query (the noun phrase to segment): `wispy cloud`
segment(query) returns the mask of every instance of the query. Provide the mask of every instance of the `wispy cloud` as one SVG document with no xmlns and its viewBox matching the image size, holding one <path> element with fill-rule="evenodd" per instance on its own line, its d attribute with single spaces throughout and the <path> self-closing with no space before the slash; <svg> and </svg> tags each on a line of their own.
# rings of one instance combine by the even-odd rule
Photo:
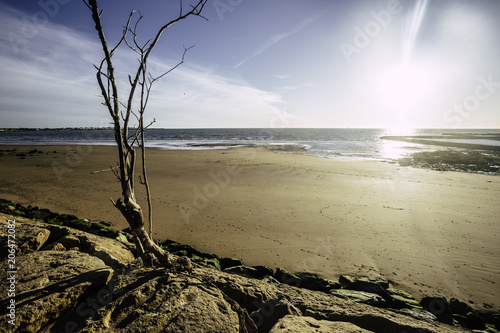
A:
<svg viewBox="0 0 500 333">
<path fill-rule="evenodd" d="M 288 75 L 274 74 L 269 75 L 274 78 L 281 79 L 287 79 L 291 78 L 291 75 Z"/>
<path fill-rule="evenodd" d="M 242 79 L 230 78 L 191 64 L 187 64 L 172 74 L 169 78 L 160 82 L 155 88 L 151 113 L 156 119 L 169 124 L 174 127 L 186 127 L 182 124 L 187 119 L 196 120 L 197 126 L 222 127 L 268 127 L 274 115 L 283 111 L 286 104 L 280 95 L 253 87 Z"/>
<path fill-rule="evenodd" d="M 108 117 L 107 111 L 100 103 L 102 102 L 95 78 L 95 71 L 92 65 L 102 59 L 101 50 L 97 41 L 79 32 L 49 22 L 15 53 L 7 39 L 8 35 L 2 35 L 0 46 L 0 60 L 2 64 L 0 68 L 0 122 L 2 127 L 48 127 L 71 126 L 96 126 L 105 124 Z M 220 74 L 194 64 L 187 63 L 158 82 L 154 88 L 147 116 L 157 118 L 157 126 L 166 127 L 236 127 L 238 123 L 250 127 L 268 127 L 269 119 L 277 112 L 281 112 L 284 105 L 280 95 L 253 87 L 244 80 Z M 137 63 L 134 54 L 123 48 L 114 57 L 116 70 L 119 74 L 119 87 L 125 89 L 129 87 L 127 76 Z M 21 24 L 22 13 L 10 10 L 0 13 L 0 25 L 5 32 Z M 160 73 L 178 60 L 151 58 L 150 68 L 153 72 Z"/>
<path fill-rule="evenodd" d="M 273 46 L 280 41 L 293 35 L 297 33 L 318 19 L 320 15 L 314 15 L 302 21 L 294 27 L 288 31 L 277 35 L 269 39 L 261 45 L 249 56 L 244 59 L 234 66 L 234 68 L 240 67 L 247 62 L 256 57 L 265 51 Z"/>
</svg>

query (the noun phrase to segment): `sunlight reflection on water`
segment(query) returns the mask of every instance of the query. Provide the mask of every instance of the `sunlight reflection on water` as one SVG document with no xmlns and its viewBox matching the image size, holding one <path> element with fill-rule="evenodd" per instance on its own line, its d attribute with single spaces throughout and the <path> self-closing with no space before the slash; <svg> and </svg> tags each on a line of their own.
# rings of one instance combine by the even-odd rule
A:
<svg viewBox="0 0 500 333">
<path fill-rule="evenodd" d="M 409 154 L 422 147 L 422 145 L 408 143 L 406 142 L 402 142 L 387 140 L 381 140 L 381 144 L 379 153 L 380 153 L 382 159 L 388 159 L 395 160 L 403 157 Z"/>
</svg>

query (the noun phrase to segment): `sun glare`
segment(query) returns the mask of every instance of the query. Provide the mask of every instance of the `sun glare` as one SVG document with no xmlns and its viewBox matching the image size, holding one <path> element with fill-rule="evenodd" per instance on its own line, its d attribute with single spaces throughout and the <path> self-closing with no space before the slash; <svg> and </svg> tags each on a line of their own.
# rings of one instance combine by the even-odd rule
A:
<svg viewBox="0 0 500 333">
<path fill-rule="evenodd" d="M 405 109 L 427 95 L 432 82 L 432 73 L 428 70 L 409 65 L 403 64 L 388 69 L 381 73 L 380 80 L 378 85 L 379 95 L 383 103 L 390 107 Z"/>
<path fill-rule="evenodd" d="M 407 64 L 398 64 L 396 65 L 379 67 L 373 74 L 374 93 L 378 102 L 378 108 L 388 124 L 388 127 L 395 127 L 410 128 L 415 126 L 414 121 L 418 119 L 424 112 L 423 108 L 433 96 L 437 81 L 439 81 L 439 71 L 436 71 L 430 66 Z"/>
</svg>

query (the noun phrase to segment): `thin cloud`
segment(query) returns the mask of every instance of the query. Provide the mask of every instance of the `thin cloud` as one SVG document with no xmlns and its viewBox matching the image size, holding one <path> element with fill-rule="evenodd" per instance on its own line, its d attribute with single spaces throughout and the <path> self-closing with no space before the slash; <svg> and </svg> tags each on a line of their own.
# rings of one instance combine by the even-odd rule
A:
<svg viewBox="0 0 500 333">
<path fill-rule="evenodd" d="M 0 122 L 3 127 L 53 127 L 76 126 L 98 126 L 104 123 L 108 116 L 95 80 L 95 70 L 92 65 L 98 62 L 102 56 L 98 42 L 79 32 L 49 22 L 16 54 L 5 40 L 0 45 L 1 76 L 0 89 Z M 280 95 L 253 87 L 243 80 L 218 74 L 209 69 L 186 63 L 178 69 L 159 81 L 153 88 L 147 116 L 158 119 L 156 125 L 162 127 L 199 127 L 203 126 L 226 127 L 233 127 L 237 124 L 245 124 L 250 127 L 267 127 L 273 115 L 282 110 L 284 103 Z M 115 53 L 114 61 L 117 72 L 119 89 L 127 89 L 129 85 L 126 74 L 137 66 L 136 55 L 124 48 Z M 150 67 L 153 74 L 163 72 L 179 60 L 151 58 Z M 15 27 L 22 17 L 22 13 L 5 11 L 0 14 L 0 24 Z"/>
<path fill-rule="evenodd" d="M 274 74 L 269 75 L 274 78 L 281 79 L 288 79 L 292 77 L 291 75 L 286 75 Z"/>
<path fill-rule="evenodd" d="M 252 55 L 244 59 L 234 66 L 234 68 L 238 68 L 247 62 L 256 57 L 265 51 L 270 48 L 283 39 L 287 38 L 297 33 L 312 23 L 316 21 L 319 17 L 319 15 L 314 15 L 302 21 L 292 29 L 284 33 L 275 36 L 271 38 L 257 48 Z"/>
<path fill-rule="evenodd" d="M 151 110 L 157 120 L 165 122 L 174 127 L 184 127 L 189 126 L 187 119 L 194 120 L 200 125 L 217 127 L 234 127 L 237 122 L 247 127 L 268 127 L 275 114 L 282 112 L 286 104 L 282 99 L 281 95 L 253 87 L 244 80 L 226 77 L 200 67 L 189 65 L 184 66 L 154 87 L 154 95 L 152 99 Z"/>
</svg>

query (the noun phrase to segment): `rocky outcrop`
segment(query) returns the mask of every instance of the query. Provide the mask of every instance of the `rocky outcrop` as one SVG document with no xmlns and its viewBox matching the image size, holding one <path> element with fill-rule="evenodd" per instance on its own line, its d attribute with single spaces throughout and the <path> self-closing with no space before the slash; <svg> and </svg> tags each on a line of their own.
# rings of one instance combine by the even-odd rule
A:
<svg viewBox="0 0 500 333">
<path fill-rule="evenodd" d="M 119 331 L 130 332 L 201 332 L 206 329 L 215 332 L 238 332 L 240 325 L 240 318 L 238 312 L 233 310 L 233 306 L 216 287 L 206 284 L 195 278 L 159 269 L 138 268 L 116 277 L 110 284 L 103 289 L 101 298 L 83 300 L 80 312 L 77 308 L 53 326 L 58 331 L 64 327 L 69 319 L 83 332 L 115 332 Z"/>
<path fill-rule="evenodd" d="M 326 320 L 317 320 L 311 317 L 301 317 L 289 315 L 279 320 L 279 321 L 269 333 L 282 333 L 297 332 L 306 333 L 327 332 L 350 333 L 369 333 L 370 331 L 361 328 L 351 323 L 343 322 L 334 322 Z"/>
<path fill-rule="evenodd" d="M 43 244 L 45 244 L 50 234 L 50 231 L 44 228 L 38 228 L 34 226 L 31 228 L 24 228 L 16 231 L 15 237 L 15 242 L 17 245 L 17 255 L 21 255 L 30 253 L 39 250 Z M 4 260 L 7 256 L 8 235 L 8 233 L 0 234 L 0 259 Z M 5 222 L 2 226 L 5 230 L 6 225 Z"/>
<path fill-rule="evenodd" d="M 104 261 L 107 265 L 115 269 L 122 269 L 128 264 L 132 262 L 135 258 L 132 252 L 134 246 L 127 241 L 120 241 L 116 239 L 100 236 L 69 227 L 37 222 L 24 218 L 16 217 L 16 243 L 17 247 L 16 254 L 18 256 L 40 250 L 53 250 L 57 251 L 68 250 L 80 251 L 97 257 Z M 14 217 L 0 213 L 0 227 L 3 229 L 0 232 L 0 240 L 4 247 L 7 242 L 7 233 L 5 232 L 8 220 Z M 7 251 L 3 250 L 2 254 L 4 260 L 6 257 Z"/>
<path fill-rule="evenodd" d="M 419 320 L 405 313 L 399 313 L 391 310 L 383 309 L 338 298 L 326 293 L 299 288 L 284 284 L 276 285 L 269 283 L 264 283 L 260 280 L 252 279 L 237 275 L 230 275 L 224 272 L 200 270 L 195 270 L 195 272 L 219 287 L 227 296 L 233 299 L 255 319 L 260 318 L 256 323 L 260 323 L 258 332 L 267 332 L 267 319 L 274 323 L 273 330 L 279 324 L 279 320 L 289 314 L 284 311 L 284 316 L 278 319 L 279 313 L 270 306 L 269 300 L 286 299 L 289 304 L 300 311 L 300 315 L 324 321 L 350 323 L 367 331 L 376 332 L 413 332 L 417 333 L 424 332 L 463 332 L 459 328 L 437 322 L 430 322 Z M 262 316 L 255 316 L 258 312 Z"/>
<path fill-rule="evenodd" d="M 0 323 L 0 331 L 41 332 L 265 332 L 460 332 L 465 330 L 438 321 L 432 313 L 437 301 L 396 309 L 379 308 L 340 297 L 335 292 L 372 294 L 387 307 L 398 297 L 416 302 L 409 294 L 389 288 L 389 282 L 354 278 L 343 278 L 339 283 L 308 273 L 293 274 L 281 269 L 274 270 L 262 266 L 246 267 L 237 259 L 222 260 L 213 254 L 207 255 L 176 244 L 180 251 L 190 252 L 201 259 L 188 274 L 157 267 L 146 267 L 133 258 L 133 245 L 128 243 L 127 237 L 121 237 L 121 241 L 92 234 L 64 226 L 49 225 L 16 217 L 16 233 L 29 236 L 23 242 L 29 242 L 31 251 L 23 252 L 16 257 L 17 271 L 14 297 L 6 297 L 8 284 L 0 284 L 0 315 L 2 319 L 12 312 L 6 307 L 15 299 L 15 327 L 3 319 Z M 448 307 L 461 313 L 452 313 L 453 324 L 461 320 L 473 322 L 472 311 L 454 300 Z M 231 274 L 218 269 L 233 263 L 238 265 Z M 0 224 L 14 217 L 0 214 Z M 4 259 L 1 268 L 2 273 L 8 270 Z M 216 260 L 219 265 L 211 265 L 205 260 Z"/>
<path fill-rule="evenodd" d="M 4 312 L 11 303 L 11 299 L 15 299 L 15 325 L 10 324 L 2 325 L 2 329 L 14 328 L 12 331 L 29 332 L 38 332 L 49 326 L 55 321 L 74 308 L 75 304 L 86 295 L 90 295 L 98 288 L 105 286 L 113 275 L 113 270 L 104 264 L 101 260 L 84 253 L 73 251 L 61 252 L 42 251 L 26 254 L 18 263 L 16 278 L 16 295 L 12 298 L 4 298 L 0 303 L 0 312 L 3 318 L 8 314 Z M 5 284 L 1 284 L 0 295 L 8 295 Z M 6 267 L 2 264 L 2 272 L 8 271 Z"/>
</svg>

